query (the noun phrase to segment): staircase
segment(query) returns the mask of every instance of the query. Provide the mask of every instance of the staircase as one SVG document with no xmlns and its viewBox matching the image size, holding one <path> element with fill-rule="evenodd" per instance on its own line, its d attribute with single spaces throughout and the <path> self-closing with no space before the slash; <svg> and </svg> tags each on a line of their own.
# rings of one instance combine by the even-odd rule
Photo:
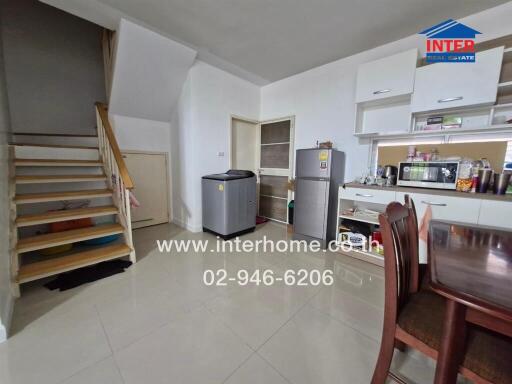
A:
<svg viewBox="0 0 512 384">
<path fill-rule="evenodd" d="M 136 261 L 133 245 L 130 214 L 130 191 L 133 185 L 110 124 L 106 105 L 96 103 L 97 135 L 19 134 L 13 134 L 13 141 L 10 146 L 10 176 L 12 276 L 13 288 L 18 296 L 20 284 L 117 258 L 129 257 L 132 262 Z M 49 232 L 48 224 L 91 218 L 93 226 Z M 100 245 L 84 245 L 79 243 L 87 240 L 101 239 L 112 235 L 120 235 L 118 240 Z M 49 255 L 48 249 L 73 243 L 73 250 Z M 68 207 L 84 201 L 89 202 L 87 206 Z M 63 203 L 68 206 L 62 210 Z"/>
</svg>

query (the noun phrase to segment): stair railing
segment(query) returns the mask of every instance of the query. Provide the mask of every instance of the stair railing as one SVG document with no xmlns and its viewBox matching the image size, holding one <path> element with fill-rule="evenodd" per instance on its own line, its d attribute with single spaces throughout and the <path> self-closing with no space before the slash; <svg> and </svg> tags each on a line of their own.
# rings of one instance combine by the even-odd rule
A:
<svg viewBox="0 0 512 384">
<path fill-rule="evenodd" d="M 119 211 L 119 217 L 124 229 L 124 234 L 127 244 L 132 250 L 130 256 L 130 260 L 135 264 L 136 258 L 133 243 L 131 221 L 130 190 L 134 188 L 133 182 L 130 176 L 117 142 L 108 117 L 108 105 L 96 102 L 97 127 L 98 141 L 101 160 L 103 162 L 108 184 L 113 191 L 113 200 Z"/>
</svg>

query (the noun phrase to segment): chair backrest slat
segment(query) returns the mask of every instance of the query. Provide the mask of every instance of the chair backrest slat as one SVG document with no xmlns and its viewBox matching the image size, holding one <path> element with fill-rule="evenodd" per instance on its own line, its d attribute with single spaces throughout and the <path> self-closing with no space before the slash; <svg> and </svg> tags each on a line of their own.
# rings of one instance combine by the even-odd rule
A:
<svg viewBox="0 0 512 384">
<path fill-rule="evenodd" d="M 390 203 L 387 207 L 385 212 L 379 216 L 384 248 L 385 264 L 385 284 L 386 308 L 392 308 L 397 316 L 407 301 L 410 293 L 418 291 L 418 234 L 417 221 L 412 200 L 406 198 L 407 204 L 403 205 L 397 202 Z"/>
</svg>

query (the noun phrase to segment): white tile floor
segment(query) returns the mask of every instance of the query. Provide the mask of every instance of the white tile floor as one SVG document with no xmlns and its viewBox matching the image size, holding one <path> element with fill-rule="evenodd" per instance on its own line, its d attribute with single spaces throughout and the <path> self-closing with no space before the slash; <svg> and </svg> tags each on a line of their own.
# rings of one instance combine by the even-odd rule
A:
<svg viewBox="0 0 512 384">
<path fill-rule="evenodd" d="M 207 233 L 192 234 L 173 225 L 163 225 L 138 230 L 134 234 L 139 262 L 124 273 L 64 292 L 51 292 L 42 287 L 40 282 L 24 286 L 22 298 L 16 304 L 13 322 L 14 334 L 8 342 L 0 345 L 0 384 L 70 384 L 215 383 L 316 384 L 327 383 L 368 384 L 377 358 L 383 312 L 383 269 L 338 254 L 326 253 L 315 254 L 285 253 L 218 254 L 214 252 L 177 254 L 158 253 L 155 239 L 216 239 Z M 202 280 L 203 270 L 225 268 L 232 276 L 240 269 L 273 269 L 277 274 L 287 269 L 334 269 L 335 283 L 330 287 L 307 287 L 287 286 L 282 283 L 270 287 L 249 285 L 243 288 L 232 282 L 226 287 L 206 287 Z M 408 378 L 411 383 L 432 383 L 434 363 L 416 353 L 396 353 L 392 369 Z M 286 239 L 286 227 L 267 222 L 245 238 L 261 238 Z"/>
</svg>

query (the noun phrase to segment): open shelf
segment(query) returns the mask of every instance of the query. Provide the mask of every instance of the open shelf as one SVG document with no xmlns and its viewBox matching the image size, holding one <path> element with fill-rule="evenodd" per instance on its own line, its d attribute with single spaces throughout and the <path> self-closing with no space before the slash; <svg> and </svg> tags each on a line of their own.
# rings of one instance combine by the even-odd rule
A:
<svg viewBox="0 0 512 384">
<path fill-rule="evenodd" d="M 466 128 L 463 127 L 459 128 L 454 128 L 430 131 L 416 131 L 404 133 L 388 134 L 371 133 L 361 134 L 356 134 L 357 137 L 364 138 L 403 138 L 420 136 L 424 137 L 433 136 L 440 136 L 461 133 L 466 133 L 487 131 L 491 132 L 504 131 L 512 131 L 512 124 L 495 124 L 482 127 Z"/>
<path fill-rule="evenodd" d="M 339 218 L 344 219 L 353 220 L 361 222 L 369 223 L 370 224 L 379 225 L 379 223 L 378 218 L 374 218 L 374 217 L 369 215 L 359 214 L 355 213 L 357 214 L 352 215 L 342 214 L 339 215 Z"/>
<path fill-rule="evenodd" d="M 498 93 L 497 97 L 499 102 L 503 103 L 507 103 L 512 102 L 512 80 L 511 80 L 500 83 L 498 86 Z"/>
</svg>

